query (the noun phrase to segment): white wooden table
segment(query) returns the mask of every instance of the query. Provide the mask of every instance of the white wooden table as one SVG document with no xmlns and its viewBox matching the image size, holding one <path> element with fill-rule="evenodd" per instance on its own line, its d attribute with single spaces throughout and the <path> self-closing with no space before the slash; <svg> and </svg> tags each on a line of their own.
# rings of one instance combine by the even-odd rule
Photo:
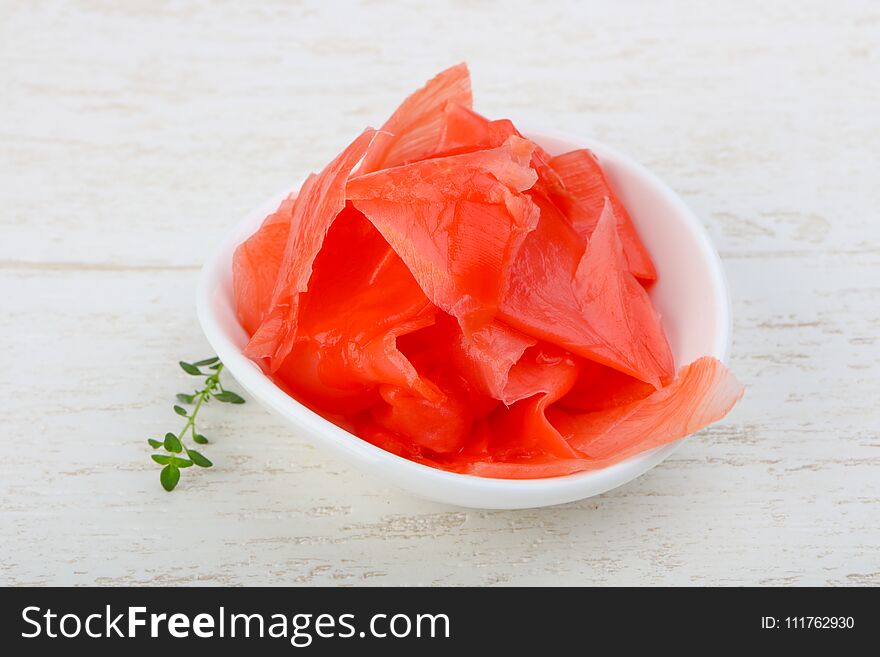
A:
<svg viewBox="0 0 880 657">
<path fill-rule="evenodd" d="M 208 9 L 198 2 L 52 3 L 2 0 L 0 24 L 0 584 L 880 584 L 880 6 L 872 2 L 596 3 L 495 3 L 284 3 L 233 3 Z M 206 412 L 213 470 L 186 473 L 177 492 L 163 493 L 144 439 L 178 427 L 169 405 L 190 383 L 175 362 L 210 354 L 194 317 L 194 281 L 203 256 L 249 207 L 326 161 L 367 124 L 378 125 L 405 95 L 442 68 L 461 59 L 471 64 L 478 108 L 493 116 L 515 115 L 549 128 L 595 136 L 646 163 L 678 190 L 703 219 L 723 256 L 735 299 L 734 369 L 748 387 L 746 397 L 727 420 L 688 442 L 662 466 L 608 495 L 561 507 L 520 512 L 470 511 L 423 502 L 358 473 L 307 444 L 254 404 Z"/>
</svg>

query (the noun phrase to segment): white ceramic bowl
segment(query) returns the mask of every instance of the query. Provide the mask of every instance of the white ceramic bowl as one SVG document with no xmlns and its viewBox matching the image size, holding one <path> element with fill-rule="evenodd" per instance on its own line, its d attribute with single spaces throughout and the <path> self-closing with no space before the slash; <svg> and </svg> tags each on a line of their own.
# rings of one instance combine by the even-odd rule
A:
<svg viewBox="0 0 880 657">
<path fill-rule="evenodd" d="M 412 462 L 373 446 L 315 414 L 282 391 L 253 363 L 240 353 L 248 338 L 239 324 L 233 307 L 231 259 L 236 246 L 254 232 L 269 213 L 275 210 L 288 191 L 269 200 L 233 228 L 221 246 L 203 266 L 197 293 L 197 314 L 207 338 L 232 375 L 251 396 L 290 424 L 297 438 L 304 437 L 332 451 L 360 469 L 422 497 L 444 503 L 476 508 L 499 509 L 539 507 L 569 502 L 597 495 L 634 479 L 664 460 L 681 441 L 646 452 L 604 469 L 560 477 L 531 480 L 502 480 L 450 473 Z M 553 154 L 586 147 L 597 153 L 612 186 L 630 212 L 652 257 L 659 277 L 650 294 L 662 316 L 677 367 L 706 354 L 726 361 L 730 337 L 730 312 L 728 295 L 721 262 L 700 222 L 677 195 L 648 170 L 623 155 L 592 140 L 528 131 L 527 135 Z"/>
</svg>

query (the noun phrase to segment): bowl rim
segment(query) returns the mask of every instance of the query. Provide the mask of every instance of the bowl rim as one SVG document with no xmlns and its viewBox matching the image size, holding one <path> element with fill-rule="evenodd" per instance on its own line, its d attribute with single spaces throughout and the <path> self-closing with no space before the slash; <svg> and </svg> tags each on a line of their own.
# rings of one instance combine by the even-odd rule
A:
<svg viewBox="0 0 880 657">
<path fill-rule="evenodd" d="M 372 444 L 339 427 L 308 408 L 282 390 L 254 363 L 244 356 L 221 325 L 213 301 L 223 281 L 231 277 L 231 259 L 235 248 L 252 233 L 292 190 L 288 189 L 266 200 L 228 230 L 222 241 L 210 254 L 200 271 L 196 294 L 197 315 L 206 338 L 231 374 L 256 400 L 301 430 L 308 442 L 325 444 L 359 469 L 375 472 L 378 468 L 390 482 L 430 499 L 471 508 L 527 508 L 571 502 L 600 494 L 635 479 L 666 459 L 688 436 L 606 467 L 568 475 L 533 479 L 508 479 L 481 477 L 442 470 L 401 457 Z M 540 144 L 544 140 L 564 141 L 576 148 L 589 148 L 601 159 L 612 159 L 638 174 L 662 194 L 698 241 L 710 268 L 716 331 L 713 356 L 726 363 L 729 356 L 731 337 L 731 309 L 729 291 L 721 260 L 704 226 L 679 196 L 656 175 L 638 162 L 596 140 L 553 131 L 524 129 L 523 134 Z"/>
</svg>

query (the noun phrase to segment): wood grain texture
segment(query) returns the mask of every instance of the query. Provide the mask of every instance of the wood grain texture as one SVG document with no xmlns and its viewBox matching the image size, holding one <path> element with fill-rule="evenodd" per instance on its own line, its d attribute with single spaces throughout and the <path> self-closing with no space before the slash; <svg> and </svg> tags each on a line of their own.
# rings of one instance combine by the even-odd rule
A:
<svg viewBox="0 0 880 657">
<path fill-rule="evenodd" d="M 516 2 L 390 3 L 29 2 L 0 2 L 0 421 L 0 584 L 880 584 L 880 74 L 880 6 L 871 2 Z M 212 408 L 206 419 L 214 470 L 187 473 L 177 493 L 163 494 L 144 439 L 176 425 L 169 401 L 189 383 L 174 362 L 208 354 L 192 308 L 197 267 L 225 230 L 255 203 L 321 165 L 367 124 L 378 125 L 403 96 L 437 71 L 462 59 L 471 64 L 478 107 L 492 116 L 510 115 L 550 129 L 592 135 L 644 162 L 680 192 L 704 221 L 724 258 L 734 300 L 733 368 L 749 388 L 731 417 L 690 440 L 667 462 L 629 485 L 581 503 L 534 511 L 468 511 L 419 501 L 349 469 L 306 443 L 258 407 Z"/>
</svg>

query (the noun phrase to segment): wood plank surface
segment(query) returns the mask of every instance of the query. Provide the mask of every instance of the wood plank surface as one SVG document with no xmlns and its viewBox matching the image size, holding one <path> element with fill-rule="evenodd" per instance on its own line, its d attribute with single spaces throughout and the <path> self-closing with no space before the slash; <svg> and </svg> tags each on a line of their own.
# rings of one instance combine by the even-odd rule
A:
<svg viewBox="0 0 880 657">
<path fill-rule="evenodd" d="M 0 584 L 880 584 L 880 4 L 869 2 L 447 2 L 35 2 L 4 0 L 0 5 L 0 468 Z M 705 223 L 724 260 L 734 303 L 733 369 L 748 386 L 745 399 L 726 420 L 690 440 L 665 463 L 627 486 L 579 503 L 531 511 L 472 511 L 423 502 L 352 470 L 306 442 L 256 405 L 208 409 L 212 471 L 187 472 L 177 492 L 164 494 L 144 440 L 178 426 L 169 404 L 189 383 L 175 361 L 209 354 L 194 314 L 194 283 L 203 257 L 249 208 L 325 162 L 367 124 L 379 125 L 402 97 L 440 69 L 463 59 L 472 69 L 477 107 L 489 115 L 522 117 L 535 126 L 593 136 L 644 162 L 681 194 Z"/>
</svg>

